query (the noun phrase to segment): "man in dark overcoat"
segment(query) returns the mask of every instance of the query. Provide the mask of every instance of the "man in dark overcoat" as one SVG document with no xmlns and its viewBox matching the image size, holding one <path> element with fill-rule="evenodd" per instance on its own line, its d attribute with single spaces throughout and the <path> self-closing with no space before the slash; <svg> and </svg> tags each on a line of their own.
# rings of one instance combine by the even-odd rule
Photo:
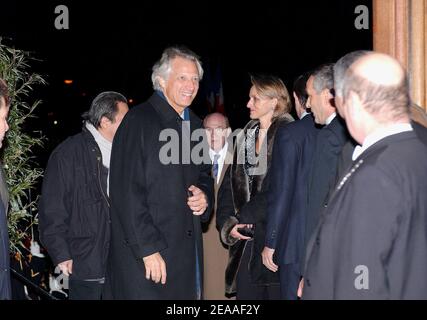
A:
<svg viewBox="0 0 427 320">
<path fill-rule="evenodd" d="M 349 132 L 358 144 L 352 155 L 352 165 L 342 176 L 329 200 L 328 206 L 321 216 L 307 249 L 303 299 L 427 299 L 427 254 L 427 177 L 427 148 L 414 131 L 410 121 L 409 108 L 410 102 L 407 76 L 399 63 L 387 55 L 371 52 L 356 60 L 345 74 L 343 86 L 343 110 Z"/>
<path fill-rule="evenodd" d="M 152 80 L 155 91 L 148 101 L 132 109 L 122 122 L 114 139 L 111 162 L 110 185 L 112 229 L 112 239 L 107 280 L 112 299 L 200 299 L 202 294 L 203 267 L 201 221 L 209 218 L 213 203 L 213 180 L 210 176 L 211 166 L 209 150 L 201 120 L 188 108 L 196 96 L 203 73 L 198 57 L 188 49 L 173 47 L 165 50 L 160 60 L 153 67 Z"/>
</svg>

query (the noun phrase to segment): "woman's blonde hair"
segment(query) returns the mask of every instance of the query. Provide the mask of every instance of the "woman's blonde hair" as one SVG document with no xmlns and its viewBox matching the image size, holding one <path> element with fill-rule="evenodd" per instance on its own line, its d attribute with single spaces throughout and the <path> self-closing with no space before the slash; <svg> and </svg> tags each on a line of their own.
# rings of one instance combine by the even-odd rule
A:
<svg viewBox="0 0 427 320">
<path fill-rule="evenodd" d="M 251 83 L 256 89 L 260 96 L 272 99 L 277 99 L 277 103 L 276 107 L 274 111 L 273 118 L 281 117 L 282 115 L 290 113 L 292 107 L 291 100 L 289 93 L 285 85 L 281 79 L 277 77 L 270 75 L 251 75 Z"/>
</svg>

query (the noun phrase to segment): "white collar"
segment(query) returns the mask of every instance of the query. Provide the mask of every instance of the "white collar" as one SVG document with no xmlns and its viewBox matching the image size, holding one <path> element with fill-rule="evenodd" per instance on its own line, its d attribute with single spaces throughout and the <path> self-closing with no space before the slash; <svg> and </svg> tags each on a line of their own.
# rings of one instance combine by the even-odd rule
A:
<svg viewBox="0 0 427 320">
<path fill-rule="evenodd" d="M 335 112 L 332 114 L 326 119 L 325 124 L 326 126 L 330 124 L 334 119 L 336 116 L 336 112 Z"/>
<path fill-rule="evenodd" d="M 102 145 L 108 147 L 106 148 L 111 148 L 112 144 L 112 142 L 106 139 L 90 122 L 86 121 L 85 124 L 85 126 L 92 135 L 97 142 Z"/>
<path fill-rule="evenodd" d="M 377 142 L 389 136 L 404 132 L 411 131 L 413 130 L 411 125 L 408 123 L 399 123 L 395 124 L 385 127 L 387 128 L 381 128 L 376 130 L 367 136 L 364 140 L 362 146 L 358 145 L 355 149 L 352 156 L 353 161 L 357 159 L 364 151 Z"/>
<path fill-rule="evenodd" d="M 304 111 L 301 115 L 300 120 L 301 120 L 306 116 L 310 114 L 306 111 Z"/>
<path fill-rule="evenodd" d="M 213 161 L 215 155 L 218 154 L 219 154 L 220 158 L 219 156 L 218 160 L 225 157 L 226 153 L 228 149 L 228 142 L 226 142 L 222 149 L 218 152 L 216 152 L 210 148 L 209 150 L 209 154 L 212 161 Z"/>
</svg>

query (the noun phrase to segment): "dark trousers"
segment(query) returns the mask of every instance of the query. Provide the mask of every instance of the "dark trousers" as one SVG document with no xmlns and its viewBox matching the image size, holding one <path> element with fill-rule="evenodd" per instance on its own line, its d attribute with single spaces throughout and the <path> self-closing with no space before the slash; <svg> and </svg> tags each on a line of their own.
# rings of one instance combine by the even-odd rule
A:
<svg viewBox="0 0 427 320">
<path fill-rule="evenodd" d="M 300 269 L 298 264 L 288 264 L 284 265 L 280 265 L 279 268 L 280 281 L 281 291 L 281 298 L 284 300 L 298 300 L 297 293 L 299 283 L 301 278 L 300 273 Z"/>
<path fill-rule="evenodd" d="M 72 280 L 71 280 L 70 278 L 69 283 L 69 300 L 101 300 L 104 286 L 104 284 L 97 281 Z"/>
<path fill-rule="evenodd" d="M 253 241 L 248 242 L 244 251 L 239 269 L 236 280 L 236 300 L 280 300 L 280 286 L 275 284 L 271 285 L 261 285 L 253 284 L 251 278 L 248 266 L 252 249 Z"/>
</svg>

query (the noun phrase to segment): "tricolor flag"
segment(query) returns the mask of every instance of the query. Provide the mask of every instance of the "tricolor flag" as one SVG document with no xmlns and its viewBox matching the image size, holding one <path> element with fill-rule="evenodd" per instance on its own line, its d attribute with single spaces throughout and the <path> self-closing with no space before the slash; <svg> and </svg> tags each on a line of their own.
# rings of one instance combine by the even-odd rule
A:
<svg viewBox="0 0 427 320">
<path fill-rule="evenodd" d="M 212 70 L 207 63 L 205 70 L 204 81 L 204 90 L 206 99 L 206 103 L 208 108 L 209 113 L 217 112 L 225 114 L 224 100 L 223 91 L 222 78 L 221 69 L 219 64 L 216 65 L 215 72 L 213 73 L 210 71 Z"/>
</svg>

